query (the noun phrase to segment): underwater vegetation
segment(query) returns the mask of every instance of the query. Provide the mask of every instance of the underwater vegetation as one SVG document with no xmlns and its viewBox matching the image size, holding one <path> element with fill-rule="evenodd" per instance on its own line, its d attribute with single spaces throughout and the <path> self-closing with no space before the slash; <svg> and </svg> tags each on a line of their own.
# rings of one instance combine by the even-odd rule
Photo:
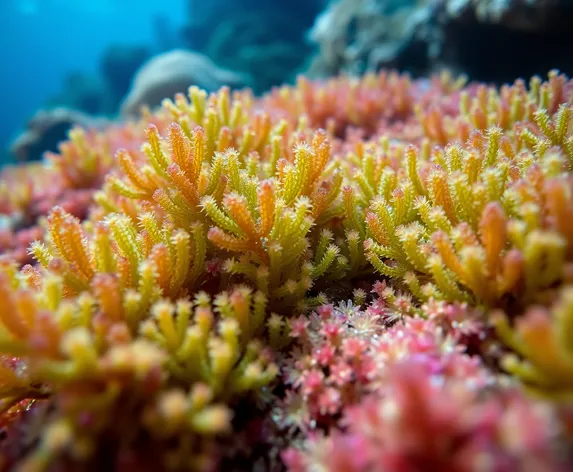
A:
<svg viewBox="0 0 573 472">
<path fill-rule="evenodd" d="M 95 130 L 76 128 L 45 164 L 33 163 L 1 171 L 0 203 L 3 216 L 0 240 L 0 346 L 1 470 L 37 471 L 108 470 L 477 471 L 555 471 L 571 469 L 573 364 L 573 81 L 555 71 L 496 89 L 443 74 L 428 80 L 386 71 L 357 78 L 340 77 L 314 82 L 303 77 L 256 99 L 250 90 L 208 93 L 196 87 L 165 101 L 157 111 L 144 110 L 139 120 Z"/>
</svg>

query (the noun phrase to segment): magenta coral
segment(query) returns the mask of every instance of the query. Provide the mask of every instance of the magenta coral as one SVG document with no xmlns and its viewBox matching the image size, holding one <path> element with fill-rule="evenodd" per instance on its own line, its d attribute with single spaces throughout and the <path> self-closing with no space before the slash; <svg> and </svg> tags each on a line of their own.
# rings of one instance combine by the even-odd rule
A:
<svg viewBox="0 0 573 472">
<path fill-rule="evenodd" d="M 427 368 L 447 379 L 462 379 L 478 390 L 494 383 L 494 376 L 489 373 L 479 357 L 466 354 L 468 346 L 461 343 L 470 339 L 475 328 L 467 326 L 475 316 L 462 306 L 437 303 L 422 308 L 427 317 L 423 318 L 418 315 L 396 318 L 394 312 L 404 306 L 399 299 L 390 304 L 381 297 L 375 299 L 365 310 L 348 302 L 336 306 L 324 305 L 308 318 L 303 316 L 292 321 L 290 335 L 296 339 L 292 355 L 286 360 L 284 380 L 289 389 L 282 405 L 276 412 L 280 423 L 287 427 L 296 427 L 308 432 L 337 425 L 338 417 L 347 407 L 359 403 L 365 396 L 381 394 L 387 381 L 387 372 L 391 367 L 408 359 L 422 359 Z M 376 290 L 391 299 L 390 294 L 377 284 Z M 468 320 L 460 323 L 455 320 L 460 313 Z"/>
<path fill-rule="evenodd" d="M 546 406 L 533 403 L 513 389 L 489 392 L 480 395 L 478 390 L 461 380 L 444 384 L 425 360 L 418 359 L 403 362 L 391 368 L 380 396 L 369 396 L 355 406 L 347 408 L 342 422 L 346 431 L 334 431 L 326 438 L 307 441 L 308 450 L 304 452 L 289 450 L 282 455 L 290 470 L 300 472 L 309 470 L 348 471 L 395 471 L 444 470 L 464 472 L 482 469 L 500 471 L 564 470 L 559 453 L 551 447 L 556 434 L 556 420 Z"/>
</svg>

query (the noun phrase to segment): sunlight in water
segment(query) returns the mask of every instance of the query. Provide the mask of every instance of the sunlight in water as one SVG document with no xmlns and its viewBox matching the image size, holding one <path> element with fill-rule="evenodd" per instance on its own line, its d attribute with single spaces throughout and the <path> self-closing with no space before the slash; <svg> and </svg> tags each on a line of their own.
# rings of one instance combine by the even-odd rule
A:
<svg viewBox="0 0 573 472">
<path fill-rule="evenodd" d="M 38 4 L 37 0 L 21 0 L 20 2 L 19 0 L 17 7 L 19 12 L 24 15 L 34 15 L 38 13 Z"/>
<path fill-rule="evenodd" d="M 98 0 L 94 1 L 82 0 L 78 1 L 74 0 L 13 0 L 14 10 L 25 16 L 31 16 L 49 12 L 54 9 L 61 9 L 65 8 L 69 13 L 76 13 L 84 15 L 94 15 L 103 16 L 112 12 L 115 14 L 123 12 L 133 11 L 133 8 L 139 8 L 147 1 L 127 0 L 123 0 L 118 2 L 114 2 L 110 0 Z M 148 4 L 152 6 L 155 2 L 149 0 Z"/>
</svg>

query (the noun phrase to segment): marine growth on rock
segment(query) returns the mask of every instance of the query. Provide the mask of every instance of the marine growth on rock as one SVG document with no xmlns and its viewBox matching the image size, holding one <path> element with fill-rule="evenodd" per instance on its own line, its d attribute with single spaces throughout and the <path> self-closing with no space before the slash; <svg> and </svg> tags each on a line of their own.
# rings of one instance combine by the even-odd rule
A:
<svg viewBox="0 0 573 472">
<path fill-rule="evenodd" d="M 304 78 L 256 99 L 249 90 L 208 94 L 197 87 L 166 101 L 154 113 L 144 109 L 140 120 L 95 131 L 76 128 L 48 161 L 3 170 L 0 180 L 0 300 L 0 470 L 37 471 L 289 470 L 296 471 L 557 471 L 571 469 L 573 359 L 573 81 L 553 70 L 545 80 L 537 77 L 495 89 L 444 74 L 425 81 L 391 72 L 313 82 Z"/>
</svg>

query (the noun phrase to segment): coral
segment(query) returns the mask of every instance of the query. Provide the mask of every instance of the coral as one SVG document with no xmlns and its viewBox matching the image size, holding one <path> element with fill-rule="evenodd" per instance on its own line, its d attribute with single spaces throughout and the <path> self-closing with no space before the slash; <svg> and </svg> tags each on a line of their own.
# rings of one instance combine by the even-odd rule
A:
<svg viewBox="0 0 573 472">
<path fill-rule="evenodd" d="M 566 285 L 559 291 L 559 297 L 551 307 L 535 306 L 529 307 L 524 315 L 520 316 L 515 322 L 515 326 L 513 330 L 508 320 L 501 312 L 495 316 L 495 324 L 500 337 L 513 349 L 514 353 L 507 355 L 504 360 L 504 366 L 508 372 L 522 379 L 529 390 L 541 396 L 552 397 L 562 402 L 569 402 L 572 394 L 571 373 L 573 366 L 571 355 L 572 345 L 568 335 L 573 318 L 573 291 L 571 285 Z"/>
<path fill-rule="evenodd" d="M 42 399 L 58 391 L 36 451 L 26 459 L 25 467 L 40 471 L 56 454 L 80 463 L 87 457 L 100 454 L 107 441 L 112 441 L 112 451 L 120 460 L 123 455 L 138 454 L 140 449 L 160 447 L 162 457 L 153 459 L 157 467 L 202 468 L 212 457 L 203 457 L 200 449 L 196 455 L 186 457 L 198 444 L 229 431 L 232 414 L 222 401 L 265 385 L 274 377 L 276 370 L 268 355 L 251 336 L 264 326 L 265 297 L 240 288 L 218 295 L 212 302 L 207 294 L 198 293 L 193 302 L 184 299 L 174 302 L 159 298 L 160 291 L 153 285 L 152 264 L 142 264 L 142 280 L 139 290 L 120 290 L 125 282 L 108 273 L 95 274 L 92 281 L 93 295 L 84 294 L 72 302 L 64 296 L 71 287 L 64 282 L 72 277 L 68 272 L 62 277 L 51 275 L 39 283 L 40 273 L 31 267 L 24 269 L 29 280 L 19 280 L 8 268 L 0 280 L 0 287 L 5 309 L 2 313 L 3 330 L 0 341 L 2 349 L 27 358 L 26 368 L 17 368 L 18 374 L 7 365 L 3 365 L 3 410 L 24 400 Z M 88 264 L 78 268 L 83 275 L 89 270 Z M 68 218 L 63 227 L 74 224 Z"/>
<path fill-rule="evenodd" d="M 340 274 L 344 273 L 347 262 L 338 256 L 340 250 L 332 244 L 331 237 L 324 233 L 313 237 L 318 243 L 316 254 L 311 254 L 311 227 L 319 221 L 326 225 L 342 211 L 333 205 L 340 192 L 342 180 L 327 163 L 331 156 L 326 133 L 317 131 L 309 144 L 299 143 L 289 155 L 281 158 L 280 154 L 286 144 L 286 123 L 280 122 L 272 128 L 269 115 L 257 114 L 251 126 L 246 124 L 249 117 L 242 109 L 248 105 L 243 101 L 235 102 L 236 107 L 231 110 L 228 91 L 224 89 L 205 111 L 205 94 L 192 88 L 190 103 L 179 95 L 177 102 L 166 105 L 181 124 L 173 123 L 168 130 L 169 151 L 165 152 L 161 145 L 161 137 L 155 125 L 147 129 L 148 145 L 143 148 L 143 157 L 120 150 L 117 157 L 125 178 L 110 175 L 108 185 L 120 196 L 155 207 L 157 213 L 166 213 L 175 226 L 187 230 L 197 224 L 208 229 L 208 238 L 214 247 L 224 253 L 214 252 L 209 258 L 224 258 L 225 254 L 236 254 L 224 263 L 225 272 L 244 276 L 271 299 L 271 305 L 281 304 L 283 309 L 303 299 L 315 280 L 331 269 Z M 240 126 L 243 121 L 246 128 L 237 136 L 233 136 L 231 129 Z M 141 159 L 148 164 L 139 171 L 135 163 Z M 204 127 L 191 129 L 190 122 L 201 123 Z M 260 161 L 265 162 L 258 171 L 257 166 Z"/>
<path fill-rule="evenodd" d="M 231 92 L 227 86 L 211 94 L 196 87 L 164 100 L 157 110 L 142 109 L 142 119 L 100 131 L 76 129 L 45 164 L 6 170 L 1 183 L 6 227 L 1 239 L 0 278 L 0 406 L 7 439 L 0 447 L 5 471 L 17 466 L 29 470 L 268 470 L 325 468 L 329 470 L 474 470 L 467 464 L 498 470 L 554 470 L 571 465 L 571 455 L 561 453 L 570 439 L 571 358 L 568 334 L 572 254 L 573 82 L 553 70 L 544 82 L 538 77 L 496 90 L 445 74 L 421 81 L 391 72 L 313 82 L 303 78 L 257 99 L 249 90 Z M 351 443 L 364 452 L 359 457 L 349 452 Z"/>
<path fill-rule="evenodd" d="M 414 295 L 423 300 L 434 298 L 465 301 L 475 300 L 493 306 L 506 302 L 521 302 L 524 297 L 542 297 L 545 290 L 562 279 L 568 263 L 570 236 L 566 223 L 572 182 L 567 172 L 571 164 L 571 138 L 567 136 L 571 118 L 570 104 L 558 106 L 544 101 L 562 94 L 562 84 L 553 81 L 552 91 L 530 92 L 528 110 L 517 111 L 525 96 L 519 85 L 512 90 L 505 88 L 500 96 L 490 94 L 489 100 L 497 104 L 489 113 L 484 89 L 478 89 L 472 105 L 467 95 L 462 94 L 460 101 L 461 114 L 448 124 L 447 118 L 438 117 L 435 109 L 419 115 L 426 135 L 439 144 L 453 143 L 430 151 L 429 142 L 419 150 L 411 146 L 402 151 L 404 156 L 394 169 L 386 169 L 360 185 L 367 188 L 366 196 L 371 195 L 365 215 L 366 224 L 372 237 L 365 242 L 366 258 L 384 275 L 402 278 Z M 504 101 L 516 114 L 504 112 Z M 524 126 L 522 121 L 529 114 L 530 126 Z M 374 188 L 384 188 L 377 196 Z"/>
<path fill-rule="evenodd" d="M 390 0 L 379 1 L 373 0 L 340 0 L 330 2 L 322 13 L 317 17 L 313 26 L 308 33 L 309 40 L 318 46 L 318 53 L 311 63 L 308 71 L 311 76 L 327 76 L 338 73 L 361 74 L 366 71 L 373 72 L 385 66 L 424 68 L 424 59 L 410 50 L 415 49 L 417 43 L 421 43 L 423 49 L 424 42 L 433 39 L 425 37 L 425 33 L 431 20 L 432 10 L 426 0 L 398 2 Z"/>
<path fill-rule="evenodd" d="M 343 78 L 334 78 L 319 88 L 303 76 L 298 78 L 296 88 L 286 86 L 273 90 L 267 98 L 263 98 L 264 109 L 269 109 L 280 115 L 284 114 L 288 117 L 304 116 L 308 119 L 310 127 L 325 128 L 340 137 L 348 127 L 358 127 L 365 133 L 373 133 L 377 127 L 386 127 L 387 123 L 403 122 L 413 111 L 412 92 L 417 88 L 417 84 L 413 86 L 407 76 L 384 72 L 378 75 L 371 74 L 358 81 L 354 81 Z"/>
<path fill-rule="evenodd" d="M 488 393 L 482 399 L 476 390 L 459 383 L 442 385 L 435 375 L 428 374 L 423 362 L 408 361 L 392 368 L 385 386 L 384 399 L 369 397 L 357 406 L 346 410 L 344 421 L 347 431 L 334 433 L 327 438 L 312 441 L 306 454 L 290 449 L 283 454 L 289 470 L 368 471 L 440 470 L 469 471 L 483 467 L 489 470 L 563 470 L 558 453 L 551 447 L 555 436 L 555 419 L 547 406 L 530 402 L 515 390 Z"/>
<path fill-rule="evenodd" d="M 479 318 L 462 305 L 450 305 L 438 302 L 417 308 L 407 296 L 394 294 L 392 290 L 378 283 L 375 289 L 380 295 L 364 309 L 351 302 L 340 302 L 339 306 L 323 305 L 309 317 L 299 317 L 291 322 L 290 336 L 295 338 L 296 342 L 292 355 L 284 362 L 284 382 L 289 389 L 276 413 L 278 425 L 291 431 L 295 428 L 308 432 L 320 428 L 327 430 L 338 424 L 338 418 L 349 408 L 369 396 L 383 394 L 388 372 L 393 366 L 410 359 L 422 359 L 433 374 L 439 374 L 446 380 L 461 380 L 475 388 L 484 388 L 494 382 L 494 376 L 489 373 L 478 357 L 465 354 L 470 340 L 479 330 Z"/>
<path fill-rule="evenodd" d="M 318 48 L 306 74 L 316 78 L 342 73 L 355 75 L 392 67 L 423 76 L 444 69 L 468 75 L 473 79 L 501 84 L 519 77 L 526 77 L 556 67 L 570 74 L 573 68 L 565 46 L 573 12 L 567 0 L 381 0 L 334 0 L 327 3 L 308 33 L 309 40 Z M 546 53 L 537 55 L 529 53 L 534 48 L 542 48 Z"/>
<path fill-rule="evenodd" d="M 0 174 L 0 214 L 3 218 L 0 246 L 4 254 L 10 253 L 11 257 L 23 265 L 31 261 L 27 254 L 28 244 L 37 239 L 41 239 L 43 232 L 43 219 L 55 205 L 84 220 L 87 215 L 93 192 L 102 184 L 104 175 L 109 171 L 112 164 L 111 147 L 116 146 L 118 142 L 128 143 L 130 139 L 129 129 L 122 130 L 109 126 L 106 134 L 101 134 L 95 129 L 73 128 L 68 134 L 69 140 L 59 144 L 59 154 L 47 152 L 45 156 L 45 162 L 30 164 L 24 167 L 5 167 Z"/>
</svg>

